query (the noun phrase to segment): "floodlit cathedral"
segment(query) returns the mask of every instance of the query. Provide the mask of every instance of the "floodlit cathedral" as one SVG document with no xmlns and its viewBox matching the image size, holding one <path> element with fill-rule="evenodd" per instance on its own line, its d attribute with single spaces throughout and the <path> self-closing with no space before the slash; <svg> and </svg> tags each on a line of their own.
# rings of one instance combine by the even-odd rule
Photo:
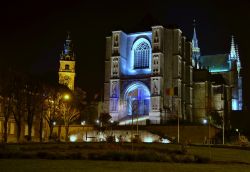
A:
<svg viewBox="0 0 250 172">
<path fill-rule="evenodd" d="M 62 84 L 66 85 L 67 87 L 73 91 L 74 91 L 75 73 L 75 56 L 72 49 L 72 41 L 70 37 L 69 32 L 66 41 L 64 45 L 64 49 L 62 52 L 60 59 L 59 76 L 59 83 Z"/>
<path fill-rule="evenodd" d="M 114 121 L 118 121 L 122 124 L 131 123 L 134 117 L 136 122 L 140 122 L 140 124 L 145 124 L 147 120 L 152 124 L 160 124 L 170 118 L 179 117 L 183 119 L 192 120 L 192 75 L 193 70 L 192 63 L 192 44 L 185 39 L 180 29 L 168 29 L 161 26 L 154 26 L 151 31 L 147 32 L 135 33 L 127 34 L 121 31 L 114 31 L 111 37 L 107 37 L 105 68 L 104 99 L 104 109 L 109 112 Z"/>
<path fill-rule="evenodd" d="M 112 121 L 117 121 L 121 125 L 134 123 L 144 124 L 148 123 L 153 124 L 162 124 L 172 119 L 179 119 L 193 122 L 197 122 L 208 117 L 211 112 L 218 112 L 218 114 L 223 116 L 231 112 L 231 110 L 242 110 L 242 78 L 240 74 L 241 66 L 237 47 L 234 42 L 234 38 L 232 36 L 231 50 L 229 54 L 223 54 L 204 56 L 201 55 L 196 34 L 195 27 L 192 42 L 187 41 L 186 37 L 182 33 L 180 29 L 171 29 L 160 26 L 153 26 L 151 31 L 127 34 L 122 31 L 113 31 L 111 36 L 106 38 L 105 78 L 104 85 L 104 111 L 109 113 L 112 117 Z"/>
</svg>

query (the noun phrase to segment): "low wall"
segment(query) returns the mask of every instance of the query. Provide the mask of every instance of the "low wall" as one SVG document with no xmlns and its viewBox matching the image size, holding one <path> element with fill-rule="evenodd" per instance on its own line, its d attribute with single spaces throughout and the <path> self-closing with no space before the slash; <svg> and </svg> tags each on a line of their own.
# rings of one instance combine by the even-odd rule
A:
<svg viewBox="0 0 250 172">
<path fill-rule="evenodd" d="M 137 131 L 137 127 L 135 126 L 128 126 L 116 126 L 107 128 L 103 131 L 100 131 L 97 127 L 91 126 L 87 126 L 75 125 L 70 127 L 69 132 L 69 136 L 73 138 L 74 141 L 105 141 L 107 136 L 115 136 L 116 139 L 120 138 L 124 141 L 131 141 L 131 136 L 139 134 L 142 141 L 149 142 L 160 142 L 162 138 L 166 138 L 175 142 L 177 142 L 178 132 L 178 126 L 173 125 L 171 126 L 154 125 L 144 126 L 138 126 L 138 134 Z M 215 142 L 216 136 L 221 130 L 212 126 L 208 127 L 209 126 L 189 126 L 181 125 L 179 128 L 179 137 L 180 143 L 202 143 Z M 65 140 L 65 130 L 63 126 L 59 127 L 57 125 L 54 129 L 54 134 L 60 137 L 60 140 L 63 141 Z M 210 140 L 208 139 L 210 134 Z"/>
</svg>

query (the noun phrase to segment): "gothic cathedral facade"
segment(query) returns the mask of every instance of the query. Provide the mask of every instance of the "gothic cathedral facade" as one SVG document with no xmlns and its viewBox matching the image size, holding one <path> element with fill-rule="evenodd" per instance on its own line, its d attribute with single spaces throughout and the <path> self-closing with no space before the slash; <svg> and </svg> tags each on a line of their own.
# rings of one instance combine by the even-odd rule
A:
<svg viewBox="0 0 250 172">
<path fill-rule="evenodd" d="M 192 116 L 192 73 L 193 69 L 192 64 L 192 44 L 186 38 L 179 29 L 169 29 L 162 26 L 153 26 L 151 31 L 145 32 L 127 34 L 122 31 L 113 31 L 111 36 L 106 38 L 105 78 L 104 89 L 104 111 L 108 112 L 112 117 L 112 121 L 116 121 L 125 124 L 134 119 L 142 124 L 148 121 L 152 124 L 159 124 L 163 123 L 170 118 L 177 118 L 191 120 Z"/>
</svg>

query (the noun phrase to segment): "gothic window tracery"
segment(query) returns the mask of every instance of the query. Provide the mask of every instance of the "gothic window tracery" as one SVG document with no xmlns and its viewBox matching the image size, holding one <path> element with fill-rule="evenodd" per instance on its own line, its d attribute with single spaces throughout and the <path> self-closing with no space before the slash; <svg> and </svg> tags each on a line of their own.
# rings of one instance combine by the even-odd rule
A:
<svg viewBox="0 0 250 172">
<path fill-rule="evenodd" d="M 134 53 L 134 69 L 140 69 L 147 68 L 149 67 L 150 51 L 150 47 L 147 43 L 143 41 L 144 42 L 142 42 L 135 48 Z"/>
</svg>

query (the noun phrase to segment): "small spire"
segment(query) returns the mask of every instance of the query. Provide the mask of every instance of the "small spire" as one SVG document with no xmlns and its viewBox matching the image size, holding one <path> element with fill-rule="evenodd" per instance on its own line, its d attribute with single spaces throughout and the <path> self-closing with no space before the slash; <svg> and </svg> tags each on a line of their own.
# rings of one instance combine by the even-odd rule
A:
<svg viewBox="0 0 250 172">
<path fill-rule="evenodd" d="M 75 58 L 73 53 L 72 48 L 73 47 L 71 38 L 70 33 L 68 30 L 67 34 L 66 39 L 64 46 L 63 52 L 62 54 L 62 58 L 65 59 L 74 60 L 74 58 Z"/>
<path fill-rule="evenodd" d="M 237 59 L 236 48 L 235 47 L 234 36 L 232 35 L 231 39 L 231 43 L 230 56 L 231 61 L 232 60 L 236 60 Z"/>
<path fill-rule="evenodd" d="M 198 41 L 196 33 L 196 28 L 195 30 L 196 24 L 195 18 L 193 21 L 193 25 L 194 29 L 192 43 L 193 47 L 198 48 Z"/>
<path fill-rule="evenodd" d="M 70 33 L 70 31 L 67 31 L 67 40 L 71 40 Z"/>
<path fill-rule="evenodd" d="M 195 26 L 196 26 L 195 21 L 194 19 L 193 21 L 193 25 L 194 29 L 192 43 L 192 52 L 193 50 L 192 61 L 193 65 L 195 68 L 199 68 L 199 64 L 198 66 L 199 63 L 200 57 L 200 48 L 198 46 L 198 40 L 197 38 Z"/>
</svg>

